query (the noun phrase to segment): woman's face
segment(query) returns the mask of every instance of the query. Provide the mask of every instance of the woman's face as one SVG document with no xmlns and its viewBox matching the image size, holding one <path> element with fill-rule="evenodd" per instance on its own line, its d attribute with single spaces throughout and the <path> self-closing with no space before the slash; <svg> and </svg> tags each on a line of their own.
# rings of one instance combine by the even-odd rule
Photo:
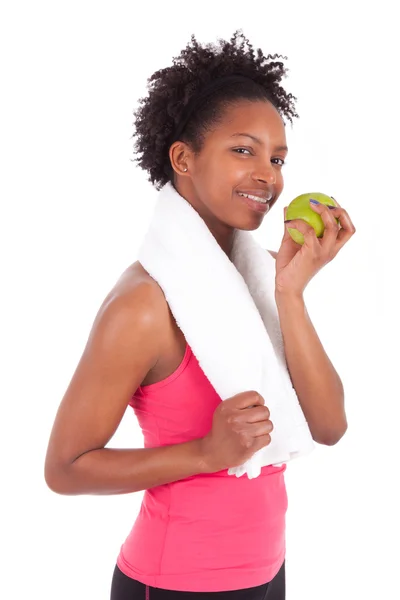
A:
<svg viewBox="0 0 400 600">
<path fill-rule="evenodd" d="M 176 151 L 178 177 L 175 184 L 179 193 L 189 201 L 215 234 L 224 235 L 233 229 L 252 230 L 257 229 L 281 193 L 284 187 L 282 167 L 287 154 L 285 128 L 282 118 L 276 108 L 269 101 L 241 101 L 227 108 L 215 128 L 206 134 L 203 146 L 199 154 Z M 253 203 L 258 208 L 262 207 L 262 212 L 249 205 L 245 198 L 239 196 L 240 192 L 261 196 L 272 194 L 272 201 L 267 204 Z M 188 172 L 182 172 L 186 166 Z"/>
</svg>

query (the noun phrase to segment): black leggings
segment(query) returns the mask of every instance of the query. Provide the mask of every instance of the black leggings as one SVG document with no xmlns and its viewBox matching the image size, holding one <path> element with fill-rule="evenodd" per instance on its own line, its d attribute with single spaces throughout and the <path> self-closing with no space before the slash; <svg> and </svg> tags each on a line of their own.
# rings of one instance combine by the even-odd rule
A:
<svg viewBox="0 0 400 600">
<path fill-rule="evenodd" d="M 110 600 L 173 600 L 177 598 L 184 600 L 205 600 L 213 598 L 243 600 L 285 600 L 285 561 L 273 580 L 260 586 L 232 591 L 212 592 L 192 592 L 167 590 L 146 585 L 135 580 L 125 575 L 116 565 L 114 570 L 111 587 L 111 593 Z"/>
</svg>

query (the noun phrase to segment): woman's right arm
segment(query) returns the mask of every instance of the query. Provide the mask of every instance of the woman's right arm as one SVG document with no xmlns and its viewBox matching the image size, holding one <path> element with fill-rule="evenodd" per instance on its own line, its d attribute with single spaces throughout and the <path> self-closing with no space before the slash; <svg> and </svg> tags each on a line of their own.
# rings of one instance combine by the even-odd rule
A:
<svg viewBox="0 0 400 600">
<path fill-rule="evenodd" d="M 209 472 L 202 454 L 202 439 L 179 444 L 154 448 L 124 449 L 105 448 L 117 429 L 131 398 L 159 357 L 161 337 L 160 333 L 165 329 L 168 307 L 160 288 L 143 280 L 127 293 L 112 295 L 104 301 L 96 317 L 85 348 L 72 378 L 58 409 L 49 440 L 45 463 L 45 481 L 52 491 L 65 495 L 91 494 L 96 495 L 128 493 L 143 490 L 189 477 L 201 473 Z"/>
</svg>

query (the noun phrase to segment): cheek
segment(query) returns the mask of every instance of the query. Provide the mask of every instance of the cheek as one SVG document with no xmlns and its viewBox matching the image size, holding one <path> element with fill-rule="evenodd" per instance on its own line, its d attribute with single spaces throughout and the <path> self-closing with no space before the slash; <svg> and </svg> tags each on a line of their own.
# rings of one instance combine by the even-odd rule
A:
<svg viewBox="0 0 400 600">
<path fill-rule="evenodd" d="M 203 158 L 196 166 L 196 183 L 199 188 L 207 188 L 208 192 L 211 190 L 218 195 L 222 190 L 230 185 L 230 170 L 226 160 L 223 159 L 220 154 L 208 153 L 207 159 Z"/>
</svg>

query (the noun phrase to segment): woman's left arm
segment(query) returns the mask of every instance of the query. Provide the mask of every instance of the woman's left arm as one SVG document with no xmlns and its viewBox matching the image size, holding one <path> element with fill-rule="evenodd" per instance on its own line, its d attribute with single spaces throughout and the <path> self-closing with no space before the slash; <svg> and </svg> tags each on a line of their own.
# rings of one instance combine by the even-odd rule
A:
<svg viewBox="0 0 400 600">
<path fill-rule="evenodd" d="M 325 228 L 322 238 L 318 238 L 313 228 L 301 219 L 292 220 L 289 226 L 285 220 L 285 230 L 281 245 L 276 256 L 275 298 L 279 316 L 287 364 L 294 387 L 314 440 L 319 443 L 327 445 L 335 445 L 346 432 L 347 423 L 344 405 L 344 392 L 342 383 L 326 353 L 309 317 L 304 301 L 303 293 L 310 280 L 328 263 L 332 260 L 354 234 L 356 230 L 346 210 L 335 200 L 335 206 L 330 208 L 323 204 L 310 204 L 315 212 L 319 213 L 323 221 Z M 292 240 L 288 228 L 295 228 L 304 235 L 304 243 L 300 245 Z M 283 212 L 286 220 L 286 206 Z"/>
<path fill-rule="evenodd" d="M 308 314 L 303 297 L 294 295 L 282 295 L 276 294 L 276 300 L 284 345 L 287 364 L 291 379 L 302 409 L 309 426 L 313 439 L 318 443 L 326 445 L 334 445 L 339 441 L 346 431 L 347 423 L 344 405 L 344 389 L 340 378 L 326 353 Z"/>
</svg>

